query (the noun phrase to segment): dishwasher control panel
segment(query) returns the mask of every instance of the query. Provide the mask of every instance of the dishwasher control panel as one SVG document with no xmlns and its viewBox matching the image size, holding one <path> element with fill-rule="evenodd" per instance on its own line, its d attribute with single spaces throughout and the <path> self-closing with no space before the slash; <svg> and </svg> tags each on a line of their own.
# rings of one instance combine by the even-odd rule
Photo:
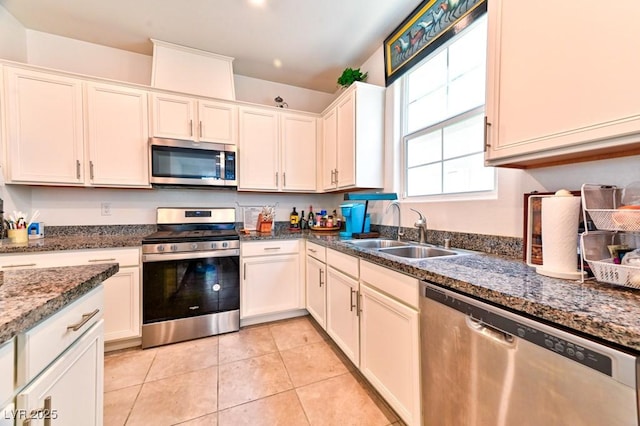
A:
<svg viewBox="0 0 640 426">
<path fill-rule="evenodd" d="M 591 368 L 612 377 L 612 359 L 608 356 L 585 346 L 572 339 L 568 333 L 534 321 L 479 301 L 474 300 L 464 296 L 453 295 L 449 292 L 425 286 L 423 296 L 436 301 L 469 316 L 472 321 L 509 335 L 511 339 L 520 338 L 538 346 Z"/>
</svg>

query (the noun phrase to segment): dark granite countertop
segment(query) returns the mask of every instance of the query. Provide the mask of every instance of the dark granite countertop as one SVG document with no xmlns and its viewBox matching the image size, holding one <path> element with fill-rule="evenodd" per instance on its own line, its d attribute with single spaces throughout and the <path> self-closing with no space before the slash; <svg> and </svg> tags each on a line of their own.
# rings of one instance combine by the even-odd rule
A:
<svg viewBox="0 0 640 426">
<path fill-rule="evenodd" d="M 480 253 L 462 256 L 417 260 L 405 259 L 350 245 L 336 233 L 327 234 L 310 232 L 296 233 L 281 232 L 277 236 L 263 235 L 242 236 L 242 240 L 247 241 L 272 238 L 304 238 L 322 245 L 372 262 L 415 277 L 421 280 L 428 280 L 439 285 L 543 321 L 600 341 L 635 352 L 640 351 L 640 291 L 588 280 L 584 282 L 556 279 L 537 274 L 534 269 L 519 260 Z"/>
<path fill-rule="evenodd" d="M 31 240 L 27 243 L 12 243 L 7 239 L 3 239 L 0 248 L 0 254 L 31 253 L 38 252 L 68 250 L 96 249 L 107 248 L 140 247 L 142 240 L 145 235 L 138 234 L 132 235 L 76 235 L 48 236 L 41 239 Z"/>
<path fill-rule="evenodd" d="M 0 272 L 0 345 L 20 333 L 27 330 L 101 284 L 105 280 L 118 272 L 118 264 L 99 264 L 94 265 L 33 269 Z"/>
</svg>

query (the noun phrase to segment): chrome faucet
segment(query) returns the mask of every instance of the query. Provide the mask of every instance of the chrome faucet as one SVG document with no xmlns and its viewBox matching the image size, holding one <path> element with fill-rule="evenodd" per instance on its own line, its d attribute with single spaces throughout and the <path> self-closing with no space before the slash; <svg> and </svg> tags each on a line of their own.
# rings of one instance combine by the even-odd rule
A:
<svg viewBox="0 0 640 426">
<path fill-rule="evenodd" d="M 402 236 L 405 234 L 401 231 L 401 211 L 399 203 L 396 201 L 390 203 L 387 207 L 385 211 L 385 213 L 389 213 L 388 212 L 392 206 L 396 206 L 398 213 L 398 223 L 397 236 L 397 240 L 400 241 Z"/>
<path fill-rule="evenodd" d="M 425 217 L 422 214 L 422 213 L 412 208 L 409 209 L 415 212 L 419 215 L 419 219 L 415 222 L 414 226 L 418 228 L 419 232 L 419 243 L 422 244 L 426 243 L 427 226 L 427 222 Z"/>
</svg>

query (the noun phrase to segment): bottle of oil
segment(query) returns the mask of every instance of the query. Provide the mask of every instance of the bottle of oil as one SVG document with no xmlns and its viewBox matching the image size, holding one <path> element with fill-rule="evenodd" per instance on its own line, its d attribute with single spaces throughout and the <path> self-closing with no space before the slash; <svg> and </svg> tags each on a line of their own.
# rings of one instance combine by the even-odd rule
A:
<svg viewBox="0 0 640 426">
<path fill-rule="evenodd" d="M 299 215 L 296 210 L 296 207 L 293 207 L 293 210 L 290 215 L 290 229 L 299 229 Z"/>
</svg>

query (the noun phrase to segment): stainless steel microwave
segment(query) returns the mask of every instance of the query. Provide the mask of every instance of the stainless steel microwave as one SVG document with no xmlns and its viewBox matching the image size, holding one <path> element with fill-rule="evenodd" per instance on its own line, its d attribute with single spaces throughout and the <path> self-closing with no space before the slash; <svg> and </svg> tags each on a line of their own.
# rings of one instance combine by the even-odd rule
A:
<svg viewBox="0 0 640 426">
<path fill-rule="evenodd" d="M 150 138 L 150 182 L 154 185 L 207 186 L 237 186 L 236 149 L 235 145 L 230 145 L 183 140 L 156 138 Z"/>
</svg>

